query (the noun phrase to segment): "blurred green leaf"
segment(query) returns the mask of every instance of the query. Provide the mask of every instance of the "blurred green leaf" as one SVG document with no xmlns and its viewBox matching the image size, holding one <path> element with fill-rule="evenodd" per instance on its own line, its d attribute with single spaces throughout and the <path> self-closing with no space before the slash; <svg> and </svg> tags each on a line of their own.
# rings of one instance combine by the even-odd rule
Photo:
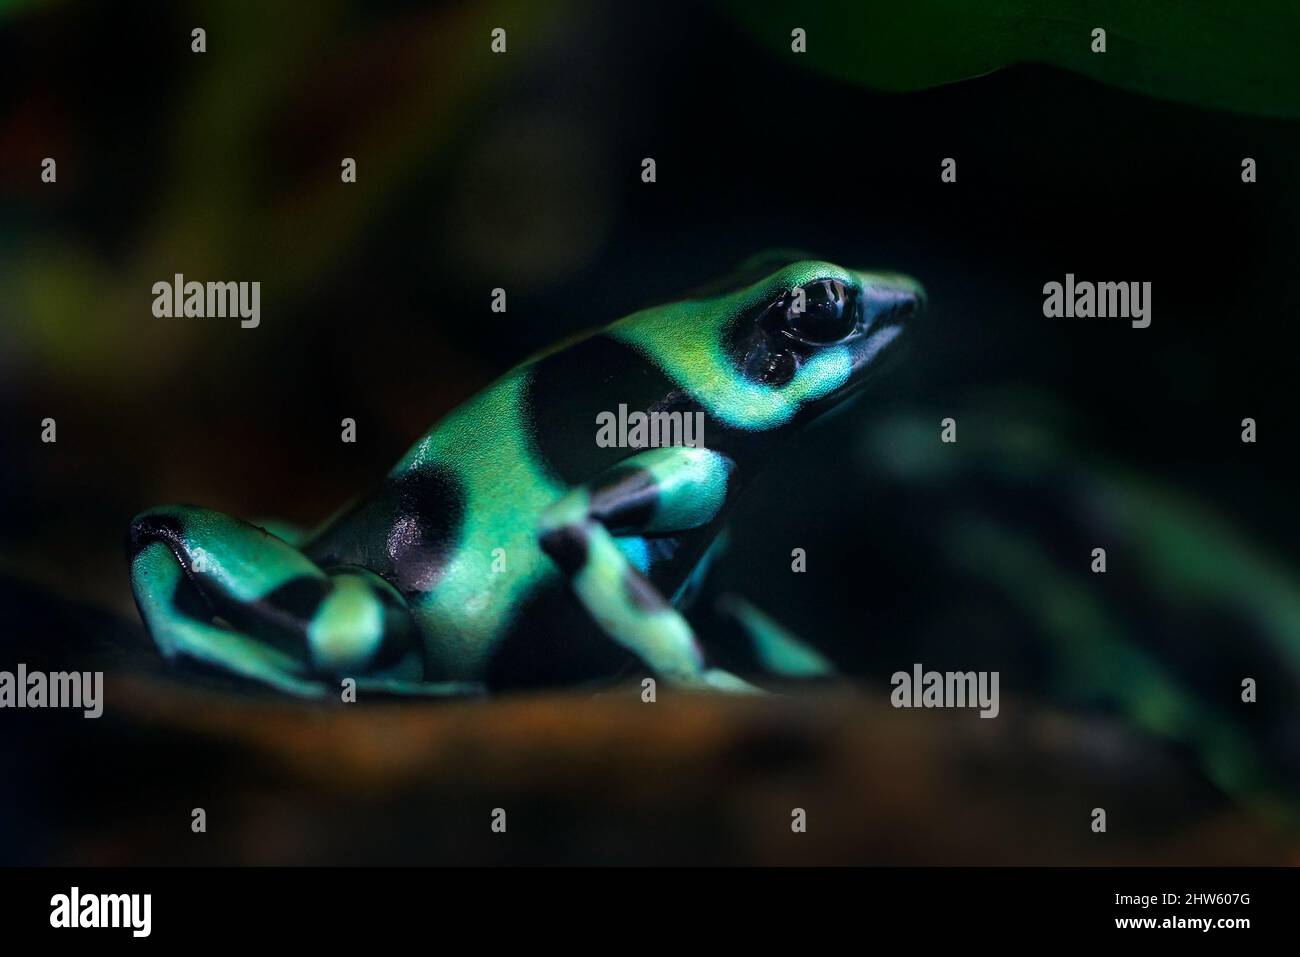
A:
<svg viewBox="0 0 1300 957">
<path fill-rule="evenodd" d="M 1016 404 L 985 398 L 962 416 L 998 425 L 966 432 L 958 455 L 937 441 L 938 412 L 896 414 L 865 435 L 863 461 L 908 487 L 917 500 L 918 527 L 930 528 L 947 561 L 964 579 L 986 581 L 1018 611 L 1049 665 L 1054 700 L 1106 704 L 1138 727 L 1183 744 L 1199 757 L 1203 770 L 1218 787 L 1292 828 L 1300 828 L 1300 796 L 1284 755 L 1288 732 L 1235 709 L 1241 675 L 1266 674 L 1284 702 L 1300 687 L 1300 577 L 1290 562 L 1255 541 L 1249 531 L 1170 481 L 1123 466 L 1078 441 L 1057 414 L 1031 411 L 1036 403 L 1018 394 Z M 1103 541 L 1125 564 L 1103 580 L 1091 571 L 1087 558 L 1092 541 Z M 1160 640 L 1176 634 L 1174 645 Z"/>
<path fill-rule="evenodd" d="M 1230 4 L 1217 0 L 913 0 L 888 4 L 869 0 L 835 0 L 792 8 L 775 0 L 727 0 L 727 6 L 763 44 L 827 74 L 882 90 L 907 92 L 982 75 L 1018 63 L 1043 63 L 1065 68 L 1120 88 L 1205 107 L 1274 116 L 1300 117 L 1300 5 L 1290 0 L 1256 0 L 1247 4 Z M 791 31 L 798 26 L 807 32 L 807 54 L 791 53 Z M 1106 53 L 1092 53 L 1092 30 L 1106 29 Z"/>
</svg>

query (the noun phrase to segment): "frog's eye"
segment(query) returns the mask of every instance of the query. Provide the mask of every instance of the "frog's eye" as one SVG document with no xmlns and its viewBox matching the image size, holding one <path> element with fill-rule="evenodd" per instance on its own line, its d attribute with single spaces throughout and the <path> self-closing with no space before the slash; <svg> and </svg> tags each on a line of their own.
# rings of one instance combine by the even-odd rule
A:
<svg viewBox="0 0 1300 957">
<path fill-rule="evenodd" d="M 813 345 L 830 343 L 843 339 L 853 332 L 860 318 L 860 304 L 856 291 L 839 280 L 829 279 L 812 282 L 799 287 L 784 295 L 772 308 L 774 324 L 781 332 L 803 343 Z"/>
<path fill-rule="evenodd" d="M 863 313 L 863 302 L 856 287 L 836 279 L 823 279 L 810 282 L 782 292 L 773 300 L 757 307 L 757 320 L 754 312 L 746 312 L 733 328 L 730 350 L 739 357 L 739 364 L 746 379 L 779 389 L 793 379 L 803 361 L 824 346 L 844 340 L 859 330 Z"/>
</svg>

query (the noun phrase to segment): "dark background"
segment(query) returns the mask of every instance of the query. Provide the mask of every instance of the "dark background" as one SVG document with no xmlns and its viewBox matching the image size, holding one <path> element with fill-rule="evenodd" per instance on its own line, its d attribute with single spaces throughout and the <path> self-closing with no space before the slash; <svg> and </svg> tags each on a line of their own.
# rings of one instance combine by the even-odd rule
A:
<svg viewBox="0 0 1300 957">
<path fill-rule="evenodd" d="M 1111 754 L 1103 772 L 1120 781 L 1149 766 L 1174 803 L 1143 812 L 1196 826 L 1222 812 L 1283 829 L 1248 860 L 1295 852 L 1294 793 L 1300 777 L 1300 619 L 1293 470 L 1300 122 L 1168 102 L 1046 65 L 1025 64 L 933 89 L 885 93 L 833 78 L 758 40 L 728 8 L 683 4 L 375 5 L 68 5 L 15 7 L 0 25 L 0 427 L 0 556 L 14 641 L 65 649 L 141 642 L 120 545 L 131 514 L 153 504 L 188 500 L 243 516 L 313 524 L 380 476 L 432 422 L 525 356 L 559 338 L 683 294 L 768 246 L 797 247 L 850 267 L 902 269 L 927 285 L 930 303 L 904 364 L 852 408 L 803 436 L 739 507 L 729 556 L 710 589 L 747 596 L 837 661 L 866 696 L 886 694 L 891 671 L 926 667 L 1001 670 L 1005 722 L 1009 697 L 1082 723 L 1079 748 Z M 236 320 L 155 320 L 150 286 L 178 271 L 188 278 L 262 281 L 262 327 L 241 331 Z M 1152 282 L 1153 324 L 1043 318 L 1041 286 L 1070 272 L 1080 280 Z M 1256 770 L 1215 773 L 1214 745 L 1123 689 L 1154 674 L 1236 728 Z M 1001 579 L 998 543 L 1026 542 L 1084 604 L 1052 616 L 1060 592 L 1033 578 Z M 166 731 L 173 709 L 135 713 L 113 739 L 164 752 L 213 729 Z M 20 842 L 17 860 L 72 859 L 60 811 Z M 1054 805 L 1063 784 L 1000 765 L 994 774 Z M 904 841 L 855 860 L 936 859 L 921 843 Z M 143 648 L 126 667 L 184 698 Z M 1111 626 L 1096 644 L 1075 642 L 1071 624 L 1097 613 Z M 1240 677 L 1266 678 L 1253 710 L 1238 703 Z M 1022 860 L 993 837 L 968 860 Z M 959 444 L 938 447 L 939 419 L 958 419 Z M 654 857 L 631 839 L 600 860 Z M 1108 547 L 1108 576 L 1088 575 L 1089 551 Z M 508 27 L 509 54 L 488 53 L 488 30 Z M 783 859 L 738 845 L 714 860 Z M 58 158 L 58 185 L 40 183 L 40 158 Z M 193 25 L 207 26 L 207 54 L 188 52 Z M 341 157 L 358 159 L 358 183 L 339 183 Z M 337 440 L 344 415 L 360 423 L 355 446 Z M 1218 845 L 1180 833 L 1193 860 Z M 808 550 L 809 572 L 790 574 L 791 548 Z M 43 417 L 58 419 L 58 444 L 39 442 Z M 1259 183 L 1241 183 L 1241 157 L 1258 160 Z M 1242 417 L 1259 421 L 1258 444 L 1240 442 Z M 506 316 L 487 308 L 495 286 L 509 292 Z M 958 182 L 940 183 L 941 158 L 957 158 Z M 640 182 L 644 156 L 656 158 L 658 183 Z M 268 859 L 331 859 L 318 848 Z"/>
</svg>

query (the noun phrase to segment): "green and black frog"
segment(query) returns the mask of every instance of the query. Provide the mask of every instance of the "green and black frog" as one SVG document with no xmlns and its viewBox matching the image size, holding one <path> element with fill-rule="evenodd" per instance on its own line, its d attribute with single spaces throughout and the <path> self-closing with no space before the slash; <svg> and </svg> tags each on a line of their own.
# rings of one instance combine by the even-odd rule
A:
<svg viewBox="0 0 1300 957">
<path fill-rule="evenodd" d="M 156 644 L 168 658 L 184 658 L 303 696 L 333 694 L 342 678 L 378 690 L 435 694 L 587 682 L 637 668 L 673 685 L 742 691 L 754 686 L 712 663 L 681 610 L 716 551 L 729 509 L 756 469 L 782 461 L 787 438 L 852 395 L 896 352 L 924 299 L 919 283 L 901 274 L 852 270 L 812 259 L 780 266 L 759 260 L 713 291 L 635 313 L 525 361 L 453 411 L 418 440 L 372 492 L 349 505 L 309 535 L 265 528 L 203 507 L 174 506 L 151 509 L 134 518 L 129 532 L 130 574 L 136 602 Z M 653 414 L 702 416 L 702 437 L 691 445 L 620 449 L 596 441 L 599 417 L 621 406 Z M 822 659 L 795 640 L 768 636 L 763 660 L 773 672 L 807 674 Z"/>
</svg>

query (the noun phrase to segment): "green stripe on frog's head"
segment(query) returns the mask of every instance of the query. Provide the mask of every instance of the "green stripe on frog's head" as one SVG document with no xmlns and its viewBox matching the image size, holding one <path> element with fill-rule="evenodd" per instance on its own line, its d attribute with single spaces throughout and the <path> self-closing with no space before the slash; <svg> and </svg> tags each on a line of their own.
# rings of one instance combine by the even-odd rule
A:
<svg viewBox="0 0 1300 957">
<path fill-rule="evenodd" d="M 719 422 L 745 432 L 772 431 L 791 423 L 804 422 L 838 403 L 897 349 L 907 325 L 923 304 L 924 292 L 916 281 L 898 274 L 849 270 L 823 261 L 801 259 L 744 286 L 635 313 L 611 327 L 610 334 L 640 350 Z"/>
</svg>

